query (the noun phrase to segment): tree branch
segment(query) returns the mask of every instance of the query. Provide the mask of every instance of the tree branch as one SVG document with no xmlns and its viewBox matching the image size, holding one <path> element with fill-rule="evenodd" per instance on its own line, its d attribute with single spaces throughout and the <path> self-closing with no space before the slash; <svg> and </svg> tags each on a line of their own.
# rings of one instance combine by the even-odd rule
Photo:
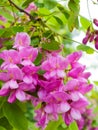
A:
<svg viewBox="0 0 98 130">
<path fill-rule="evenodd" d="M 32 20 L 36 20 L 33 16 L 24 10 L 19 7 L 13 2 L 10 0 L 8 0 L 11 5 L 12 5 L 21 12 L 25 13 L 28 17 L 29 16 L 30 19 Z"/>
</svg>

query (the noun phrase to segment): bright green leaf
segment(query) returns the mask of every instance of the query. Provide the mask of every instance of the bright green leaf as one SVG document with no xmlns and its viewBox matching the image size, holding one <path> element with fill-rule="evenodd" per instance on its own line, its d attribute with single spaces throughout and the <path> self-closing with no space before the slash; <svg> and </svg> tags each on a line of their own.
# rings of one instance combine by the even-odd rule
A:
<svg viewBox="0 0 98 130">
<path fill-rule="evenodd" d="M 72 0 L 71 0 L 68 2 L 68 6 L 71 11 L 74 12 L 75 15 L 78 15 L 79 14 L 79 10 L 80 8 L 79 4 L 76 3 Z"/>
<path fill-rule="evenodd" d="M 75 121 L 71 123 L 69 127 L 69 130 L 78 130 L 78 127 Z"/>
<path fill-rule="evenodd" d="M 87 30 L 87 29 L 91 24 L 91 22 L 86 18 L 82 16 L 80 16 L 80 21 L 83 29 Z"/>
<path fill-rule="evenodd" d="M 53 121 L 49 122 L 49 123 L 46 128 L 45 130 L 57 130 L 57 129 L 62 122 L 62 116 L 61 118 L 60 116 L 58 121 Z"/>
<path fill-rule="evenodd" d="M 93 81 L 96 86 L 98 86 L 98 81 Z"/>
<path fill-rule="evenodd" d="M 84 51 L 89 54 L 93 54 L 94 53 L 94 49 L 86 45 L 86 46 L 82 44 L 76 47 L 78 48 L 76 49 Z"/>
<path fill-rule="evenodd" d="M 63 24 L 62 20 L 58 17 L 57 16 L 53 16 L 60 25 L 64 25 Z"/>
<path fill-rule="evenodd" d="M 23 111 L 20 109 L 18 105 L 14 104 L 5 103 L 3 109 L 5 117 L 7 118 L 12 126 L 19 130 L 27 130 L 28 129 L 28 125 L 27 120 L 24 115 Z"/>
<path fill-rule="evenodd" d="M 57 7 L 60 11 L 61 12 L 63 13 L 66 19 L 68 19 L 70 15 L 68 10 L 61 5 L 59 4 L 58 3 Z"/>
<path fill-rule="evenodd" d="M 49 9 L 50 9 L 54 8 L 57 4 L 56 0 L 43 0 L 44 6 Z"/>
<path fill-rule="evenodd" d="M 3 13 L 3 15 L 7 20 L 11 21 L 15 20 L 14 19 L 10 12 L 1 8 L 0 11 L 0 15 L 2 15 Z"/>
</svg>

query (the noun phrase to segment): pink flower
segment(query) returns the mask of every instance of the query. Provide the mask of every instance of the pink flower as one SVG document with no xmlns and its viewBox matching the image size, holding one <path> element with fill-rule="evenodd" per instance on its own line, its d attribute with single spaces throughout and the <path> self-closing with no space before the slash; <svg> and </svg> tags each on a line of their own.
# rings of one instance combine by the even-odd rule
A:
<svg viewBox="0 0 98 130">
<path fill-rule="evenodd" d="M 22 80 L 23 78 L 23 74 L 21 70 L 18 66 L 14 65 L 10 65 L 7 69 L 3 70 L 2 68 L 1 71 L 3 72 L 0 72 L 0 80 L 5 81 L 7 81 L 11 79 L 18 80 Z"/>
<path fill-rule="evenodd" d="M 30 40 L 31 42 L 29 35 L 27 33 L 23 32 L 19 33 L 17 33 L 15 38 L 15 42 L 13 48 L 16 48 L 20 50 L 21 49 L 25 47 L 28 47 L 30 44 Z"/>
<path fill-rule="evenodd" d="M 79 60 L 82 55 L 82 51 L 77 51 L 79 52 L 74 52 L 68 55 L 66 58 L 70 64 Z"/>
<path fill-rule="evenodd" d="M 4 64 L 3 62 L 2 67 L 6 67 L 8 65 L 9 66 L 11 64 L 19 64 L 21 60 L 19 54 L 19 52 L 15 50 L 4 50 L 4 51 L 0 53 L 0 58 L 4 60 Z"/>
<path fill-rule="evenodd" d="M 38 49 L 36 48 L 34 48 L 30 46 L 29 47 L 21 49 L 19 52 L 19 54 L 22 60 L 21 64 L 25 66 L 28 65 L 26 66 L 30 65 L 33 65 L 33 63 L 32 63 L 36 58 L 38 54 Z M 24 52 L 25 52 L 25 53 L 24 54 Z"/>
<path fill-rule="evenodd" d="M 29 6 L 24 10 L 29 13 L 32 11 L 37 11 L 37 7 L 33 2 L 29 4 Z"/>
<path fill-rule="evenodd" d="M 83 99 L 79 99 L 81 100 L 70 103 L 71 109 L 65 113 L 63 115 L 64 120 L 67 125 L 68 125 L 72 122 L 74 121 L 72 120 L 79 120 L 83 117 L 80 115 L 84 112 L 85 108 L 88 104 L 89 103 L 85 100 Z"/>
<path fill-rule="evenodd" d="M 38 77 L 37 72 L 39 68 L 35 66 L 24 66 L 22 69 L 23 74 L 24 72 L 23 81 L 27 84 L 32 84 L 30 83 L 37 85 Z"/>
<path fill-rule="evenodd" d="M 64 57 L 57 55 L 56 56 L 52 56 L 47 59 L 47 60 L 43 62 L 41 67 L 43 71 L 44 69 L 46 72 L 44 75 L 44 76 L 46 79 L 55 78 L 64 78 L 64 77 L 66 74 L 64 71 L 66 67 L 67 69 L 68 63 Z"/>
</svg>

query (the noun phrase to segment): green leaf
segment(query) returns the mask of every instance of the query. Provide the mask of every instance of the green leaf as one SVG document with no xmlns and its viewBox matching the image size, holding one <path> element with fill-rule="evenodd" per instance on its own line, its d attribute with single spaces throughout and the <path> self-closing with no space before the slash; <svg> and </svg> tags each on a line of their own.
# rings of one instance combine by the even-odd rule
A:
<svg viewBox="0 0 98 130">
<path fill-rule="evenodd" d="M 57 16 L 53 16 L 60 25 L 63 25 L 63 21 L 58 17 Z"/>
<path fill-rule="evenodd" d="M 0 11 L 0 15 L 4 14 L 2 15 L 8 20 L 12 22 L 14 19 L 10 12 L 7 10 L 1 8 Z"/>
<path fill-rule="evenodd" d="M 94 53 L 94 49 L 86 45 L 86 46 L 82 44 L 76 47 L 78 48 L 76 49 L 84 51 L 88 54 L 93 54 Z"/>
<path fill-rule="evenodd" d="M 57 130 L 57 129 L 62 122 L 62 116 L 61 118 L 60 116 L 58 121 L 53 121 L 49 122 L 49 123 L 46 128 L 45 130 Z"/>
<path fill-rule="evenodd" d="M 43 0 L 44 6 L 49 9 L 50 9 L 54 8 L 57 4 L 56 0 Z"/>
<path fill-rule="evenodd" d="M 75 121 L 71 123 L 69 127 L 69 130 L 78 130 L 78 127 Z"/>
<path fill-rule="evenodd" d="M 34 62 L 35 65 L 39 65 L 42 59 L 42 54 L 40 53 L 38 53 L 38 55 Z"/>
<path fill-rule="evenodd" d="M 2 108 L 0 110 L 0 117 L 1 119 L 4 115 Z"/>
<path fill-rule="evenodd" d="M 5 30 L 0 28 L 0 38 L 2 35 L 5 31 Z"/>
<path fill-rule="evenodd" d="M 31 45 L 34 47 L 37 47 L 40 42 L 39 39 L 39 37 L 32 37 L 31 41 Z"/>
<path fill-rule="evenodd" d="M 53 51 L 61 49 L 60 48 L 59 43 L 55 41 L 50 42 L 52 43 L 42 43 L 42 48 L 46 50 Z"/>
<path fill-rule="evenodd" d="M 19 130 L 27 130 L 28 129 L 28 125 L 27 120 L 24 115 L 23 111 L 21 110 L 17 104 L 13 104 L 5 103 L 3 107 L 4 114 L 7 119 L 8 119 L 10 124 L 14 127 Z"/>
<path fill-rule="evenodd" d="M 0 119 L 0 126 L 4 127 L 6 130 L 13 130 L 13 127 L 10 125 L 8 120 L 4 117 Z M 1 129 L 0 128 L 0 130 L 1 130 Z"/>
<path fill-rule="evenodd" d="M 70 16 L 68 20 L 68 27 L 71 32 L 72 32 L 75 26 L 76 26 L 76 21 L 75 23 L 76 19 L 76 18 L 74 14 L 72 14 L 74 13 L 70 14 Z"/>
<path fill-rule="evenodd" d="M 68 2 L 68 6 L 71 11 L 74 12 L 75 15 L 78 15 L 79 13 L 80 8 L 79 4 L 75 3 L 75 1 L 71 0 Z"/>
<path fill-rule="evenodd" d="M 24 27 L 22 26 L 14 26 L 11 28 L 14 35 L 15 34 L 18 32 L 23 32 L 24 31 Z"/>
<path fill-rule="evenodd" d="M 57 7 L 60 11 L 60 12 L 64 14 L 65 18 L 68 19 L 70 15 L 68 10 L 63 7 L 62 5 L 58 4 Z"/>
<path fill-rule="evenodd" d="M 35 0 L 26 0 L 22 5 L 23 7 L 27 7 L 30 3 L 34 1 Z"/>
<path fill-rule="evenodd" d="M 83 29 L 87 30 L 87 29 L 91 24 L 91 22 L 86 18 L 82 16 L 80 16 L 80 22 L 82 26 Z"/>
<path fill-rule="evenodd" d="M 6 130 L 4 127 L 0 126 L 0 130 Z"/>
<path fill-rule="evenodd" d="M 93 81 L 96 86 L 98 86 L 98 81 Z"/>
</svg>

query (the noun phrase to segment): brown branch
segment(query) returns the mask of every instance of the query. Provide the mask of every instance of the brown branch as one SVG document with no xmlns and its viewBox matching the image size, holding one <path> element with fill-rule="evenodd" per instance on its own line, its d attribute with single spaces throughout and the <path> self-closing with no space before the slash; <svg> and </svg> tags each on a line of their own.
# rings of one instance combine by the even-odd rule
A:
<svg viewBox="0 0 98 130">
<path fill-rule="evenodd" d="M 36 20 L 33 16 L 24 10 L 19 7 L 13 2 L 10 0 L 8 0 L 11 5 L 12 5 L 21 12 L 25 13 L 28 17 L 29 16 L 30 19 L 32 20 Z"/>
</svg>

